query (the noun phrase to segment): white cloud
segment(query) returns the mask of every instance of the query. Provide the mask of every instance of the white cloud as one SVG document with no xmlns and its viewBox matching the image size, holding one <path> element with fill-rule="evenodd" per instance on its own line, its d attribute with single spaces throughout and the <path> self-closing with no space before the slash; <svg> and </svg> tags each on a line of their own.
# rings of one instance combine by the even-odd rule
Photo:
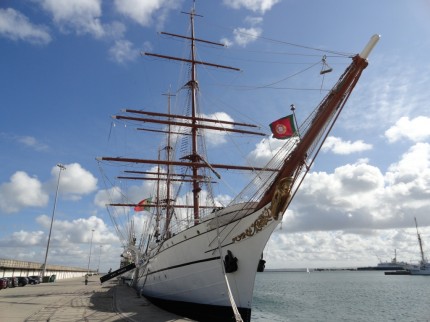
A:
<svg viewBox="0 0 430 322">
<path fill-rule="evenodd" d="M 49 196 L 48 191 L 55 191 L 57 184 L 59 167 L 54 166 L 51 171 L 52 178 L 49 182 L 43 183 L 38 179 L 30 176 L 23 171 L 18 171 L 10 177 L 10 182 L 0 185 L 0 209 L 7 213 L 17 212 L 26 207 L 39 207 L 46 206 L 49 200 Z M 61 172 L 61 179 L 59 189 L 61 195 L 73 200 L 78 200 L 84 195 L 94 192 L 97 188 L 97 179 L 89 172 L 76 163 L 66 165 L 66 170 Z"/>
<path fill-rule="evenodd" d="M 44 206 L 48 203 L 49 197 L 47 193 L 43 191 L 41 182 L 37 178 L 33 178 L 23 171 L 18 171 L 10 177 L 10 182 L 0 185 L 0 209 L 5 212 L 8 213 L 18 212 L 22 207 L 40 207 Z"/>
<path fill-rule="evenodd" d="M 51 264 L 73 266 L 87 268 L 90 242 L 92 241 L 92 254 L 90 268 L 95 269 L 100 265 L 101 270 L 106 272 L 109 267 L 119 267 L 119 262 L 118 257 L 112 255 L 121 253 L 120 243 L 115 233 L 104 223 L 102 219 L 95 216 L 87 218 L 80 218 L 72 220 L 60 220 L 56 219 L 53 226 L 49 250 L 48 263 Z M 0 236 L 0 245 L 5 255 L 13 254 L 13 258 L 28 261 L 41 262 L 44 257 L 46 249 L 49 228 L 51 223 L 51 216 L 42 215 L 36 218 L 36 223 L 44 227 L 43 231 L 28 231 L 22 230 L 15 232 L 8 236 Z"/>
<path fill-rule="evenodd" d="M 126 16 L 143 26 L 150 26 L 153 22 L 154 18 L 156 14 L 156 19 L 159 24 L 162 24 L 166 18 L 168 12 L 173 9 L 178 8 L 180 1 L 174 0 L 147 0 L 143 1 L 137 0 L 115 0 L 115 6 L 117 11 L 125 16 Z"/>
<path fill-rule="evenodd" d="M 226 142 L 226 137 L 227 133 L 225 132 L 205 129 L 206 135 L 211 138 L 206 142 L 208 145 L 215 146 L 222 144 Z M 227 113 L 223 112 L 218 112 L 208 115 L 203 115 L 200 117 L 216 120 L 230 122 L 235 121 Z M 233 128 L 233 125 L 228 124 L 203 122 L 202 123 L 209 126 L 213 126 L 222 128 L 229 129 Z"/>
<path fill-rule="evenodd" d="M 263 18 L 261 17 L 257 17 L 247 16 L 245 19 L 245 23 L 247 23 L 252 26 L 260 25 L 263 21 Z"/>
<path fill-rule="evenodd" d="M 322 147 L 323 152 L 331 151 L 336 154 L 342 154 L 344 155 L 353 153 L 360 152 L 372 149 L 372 145 L 365 143 L 361 140 L 353 141 L 355 142 L 348 141 L 344 141 L 340 138 L 331 136 L 329 136 Z"/>
<path fill-rule="evenodd" d="M 21 230 L 16 232 L 15 232 L 7 239 L 0 242 L 2 246 L 12 244 L 15 246 L 21 246 L 28 247 L 32 246 L 41 245 L 44 240 L 44 233 L 41 231 L 36 231 L 30 232 Z"/>
<path fill-rule="evenodd" d="M 235 43 L 227 38 L 222 38 L 220 41 L 224 46 L 229 47 L 233 45 Z"/>
<path fill-rule="evenodd" d="M 243 27 L 234 28 L 233 33 L 233 39 L 224 38 L 220 40 L 224 45 L 229 46 L 236 44 L 240 46 L 245 47 L 250 43 L 254 41 L 262 34 L 262 30 L 259 26 L 263 21 L 263 17 L 245 17 L 245 23 L 251 26 L 247 28 Z"/>
<path fill-rule="evenodd" d="M 430 118 L 423 116 L 419 116 L 413 119 L 409 119 L 408 117 L 402 117 L 397 121 L 395 125 L 391 127 L 385 132 L 385 136 L 391 144 L 404 138 L 408 139 L 414 142 L 419 142 L 428 139 L 430 136 Z"/>
<path fill-rule="evenodd" d="M 117 40 L 113 46 L 109 49 L 109 54 L 112 60 L 113 60 L 119 63 L 124 63 L 130 61 L 134 61 L 139 55 L 139 51 L 133 47 L 133 44 L 129 41 L 123 39 L 121 40 Z"/>
<path fill-rule="evenodd" d="M 45 151 L 49 150 L 49 147 L 45 144 L 39 141 L 39 140 L 32 136 L 20 136 L 12 134 L 6 133 L 0 133 L 0 139 L 5 139 L 6 141 L 10 141 L 14 143 L 17 142 L 38 152 Z"/>
<path fill-rule="evenodd" d="M 383 200 L 376 197 L 384 194 L 384 177 L 377 168 L 366 164 L 354 164 L 352 165 L 347 165 L 337 168 L 334 173 L 330 174 L 323 172 L 312 172 L 307 176 L 292 205 L 291 212 L 286 217 L 286 221 L 290 223 L 290 228 L 294 231 L 313 230 L 332 230 L 355 227 L 360 228 L 364 225 L 367 219 L 369 227 L 377 220 L 385 217 L 384 209 L 378 209 L 379 203 Z"/>
<path fill-rule="evenodd" d="M 112 187 L 112 188 L 104 190 L 104 189 L 97 192 L 95 197 L 94 200 L 94 204 L 98 206 L 98 207 L 105 208 L 107 204 L 114 203 L 118 203 L 122 201 L 123 197 L 123 193 L 119 187 Z"/>
<path fill-rule="evenodd" d="M 23 136 L 17 138 L 18 142 L 19 142 L 37 151 L 44 151 L 48 150 L 48 146 L 47 145 L 40 142 L 35 138 L 31 136 Z"/>
<path fill-rule="evenodd" d="M 88 171 L 82 168 L 80 164 L 77 163 L 65 164 L 66 170 L 63 170 L 61 174 L 60 189 L 61 194 L 71 199 L 76 200 L 80 199 L 84 195 L 94 192 L 97 188 L 97 179 Z M 59 173 L 59 168 L 55 165 L 51 170 L 52 179 L 48 184 L 52 191 L 56 187 Z"/>
<path fill-rule="evenodd" d="M 125 25 L 122 23 L 117 21 L 113 21 L 112 23 L 106 24 L 103 25 L 105 36 L 109 36 L 113 39 L 123 39 L 127 29 Z"/>
<path fill-rule="evenodd" d="M 147 41 L 146 40 L 143 44 L 143 48 L 142 48 L 144 52 L 152 51 L 153 49 L 153 47 L 151 43 Z"/>
<path fill-rule="evenodd" d="M 248 162 L 256 166 L 263 166 L 267 164 L 276 154 L 280 149 L 286 142 L 282 140 L 274 139 L 273 137 L 269 137 L 264 139 L 258 143 L 256 145 L 254 150 L 250 152 L 248 156 L 247 155 Z"/>
<path fill-rule="evenodd" d="M 54 244 L 59 245 L 82 244 L 88 244 L 91 240 L 92 231 L 94 228 L 93 243 L 98 244 L 107 244 L 117 242 L 118 240 L 117 236 L 111 231 L 101 218 L 94 216 L 87 218 L 80 218 L 69 221 L 67 220 L 55 220 L 55 228 L 52 233 L 51 237 Z M 39 224 L 48 229 L 51 222 L 51 217 L 43 215 L 38 217 L 36 220 Z"/>
<path fill-rule="evenodd" d="M 233 30 L 234 40 L 237 45 L 244 47 L 249 43 L 254 41 L 261 35 L 262 31 L 262 29 L 257 27 L 253 27 L 249 28 L 237 28 Z"/>
<path fill-rule="evenodd" d="M 31 23 L 28 18 L 19 12 L 11 8 L 6 9 L 0 9 L 0 35 L 13 40 L 16 41 L 20 40 L 29 42 L 35 44 L 47 44 L 52 40 L 47 27 L 40 25 L 36 25 Z"/>
<path fill-rule="evenodd" d="M 403 207 L 408 206 L 413 209 L 421 210 L 428 206 L 428 202 L 430 195 L 430 144 L 426 143 L 418 143 L 411 147 L 402 157 L 400 161 L 390 166 L 386 175 L 387 181 L 390 185 L 390 189 L 392 196 L 392 200 L 397 202 Z"/>
<path fill-rule="evenodd" d="M 52 15 L 55 23 L 59 25 L 63 32 L 67 32 L 70 30 L 74 31 L 78 34 L 90 34 L 97 38 L 103 37 L 105 35 L 105 31 L 101 23 L 100 18 L 102 14 L 101 0 L 76 0 L 72 1 L 66 0 L 42 0 L 41 6 Z"/>
<path fill-rule="evenodd" d="M 412 226 L 414 216 L 423 218 L 423 225 L 430 224 L 426 216 L 427 210 L 430 206 L 430 144 L 419 143 L 406 152 L 397 163 L 391 165 L 386 173 L 382 173 L 378 168 L 363 162 L 341 166 L 332 173 L 320 172 L 311 172 L 304 181 L 284 218 L 288 232 L 299 232 L 317 230 L 342 230 L 346 231 L 380 229 Z"/>
<path fill-rule="evenodd" d="M 378 168 L 369 165 L 364 163 L 360 163 L 351 165 L 349 164 L 343 166 L 336 169 L 334 174 L 337 178 L 341 184 L 340 188 L 345 194 L 349 193 L 358 194 L 365 194 L 369 193 L 373 194 L 375 191 L 384 187 L 384 183 L 382 174 Z"/>
<path fill-rule="evenodd" d="M 269 10 L 276 4 L 281 1 L 279 0 L 225 0 L 223 1 L 224 5 L 228 6 L 234 9 L 239 9 L 243 7 L 244 8 L 255 12 L 259 12 L 263 13 Z"/>
</svg>

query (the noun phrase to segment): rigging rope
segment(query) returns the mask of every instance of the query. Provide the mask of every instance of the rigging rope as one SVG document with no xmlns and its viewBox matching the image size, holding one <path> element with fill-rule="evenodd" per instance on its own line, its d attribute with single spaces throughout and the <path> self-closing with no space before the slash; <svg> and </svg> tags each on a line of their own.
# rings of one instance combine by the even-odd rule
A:
<svg viewBox="0 0 430 322">
<path fill-rule="evenodd" d="M 320 64 L 320 61 L 317 62 L 306 68 L 297 72 L 282 79 L 266 85 L 252 87 L 248 89 L 256 89 L 269 88 L 274 85 L 278 84 L 286 80 L 296 76 L 314 67 L 315 66 Z"/>
<path fill-rule="evenodd" d="M 298 44 L 280 40 L 275 39 L 263 36 L 257 36 L 253 34 L 238 30 L 235 28 L 229 28 L 218 24 L 213 22 L 210 18 L 205 19 L 205 22 L 206 21 L 220 29 L 226 30 L 249 37 L 253 39 L 261 39 L 266 41 L 300 48 L 316 51 L 327 53 L 330 53 L 336 55 L 348 57 L 352 57 L 353 55 L 352 53 L 348 53 L 339 51 L 324 49 Z"/>
<path fill-rule="evenodd" d="M 113 224 L 118 236 L 123 242 L 124 243 L 125 242 L 125 238 L 123 234 L 119 228 L 119 226 L 114 215 L 111 212 L 108 206 L 106 204 L 106 208 L 108 212 L 110 218 Z M 105 186 L 107 188 L 106 179 L 107 180 L 109 181 L 108 177 L 105 175 L 103 170 L 100 165 L 100 162 L 98 162 L 98 167 L 101 174 L 102 179 Z M 111 198 L 110 190 L 108 189 L 106 189 L 106 191 L 110 201 L 112 201 L 112 196 Z"/>
</svg>

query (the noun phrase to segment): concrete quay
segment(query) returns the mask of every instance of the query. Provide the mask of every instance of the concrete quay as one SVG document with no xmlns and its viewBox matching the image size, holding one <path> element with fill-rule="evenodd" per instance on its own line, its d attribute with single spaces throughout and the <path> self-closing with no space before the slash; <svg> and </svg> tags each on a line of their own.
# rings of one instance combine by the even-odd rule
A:
<svg viewBox="0 0 430 322">
<path fill-rule="evenodd" d="M 175 322 L 193 321 L 186 318 L 182 318 L 158 308 L 142 297 L 138 297 L 134 289 L 126 285 L 119 285 L 117 279 L 100 284 L 99 276 L 91 276 L 86 286 L 83 277 L 60 280 L 52 283 L 44 283 L 0 290 L 0 321 L 11 322 L 34 322 L 39 321 L 60 322 L 83 321 L 101 322 L 126 321 Z"/>
</svg>

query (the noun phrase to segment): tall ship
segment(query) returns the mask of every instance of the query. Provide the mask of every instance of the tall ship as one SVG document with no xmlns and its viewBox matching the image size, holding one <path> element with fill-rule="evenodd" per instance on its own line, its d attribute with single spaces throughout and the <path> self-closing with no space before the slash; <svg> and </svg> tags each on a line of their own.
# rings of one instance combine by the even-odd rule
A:
<svg viewBox="0 0 430 322">
<path fill-rule="evenodd" d="M 418 229 L 418 226 L 416 218 L 414 218 L 416 226 L 417 236 L 420 252 L 421 257 L 420 261 L 418 265 L 414 265 L 409 267 L 408 270 L 410 273 L 410 275 L 430 275 L 430 264 L 424 254 L 423 245 L 422 239 Z"/>
<path fill-rule="evenodd" d="M 368 55 L 379 40 L 378 34 L 373 36 L 360 54 L 354 55 L 351 62 L 334 86 L 299 127 L 292 106 L 292 114 L 274 121 L 270 127 L 275 138 L 282 139 L 285 143 L 265 166 L 224 164 L 212 162 L 208 150 L 211 145 L 205 144 L 219 133 L 230 133 L 263 137 L 268 135 L 253 124 L 206 117 L 199 105 L 199 84 L 196 71 L 201 67 L 233 70 L 237 68 L 200 60 L 196 53 L 196 46 L 223 46 L 217 42 L 196 38 L 194 26 L 197 11 L 193 8 L 187 13 L 190 22 L 189 35 L 167 33 L 163 34 L 189 43 L 188 57 L 184 58 L 163 54 L 143 53 L 148 56 L 187 64 L 189 78 L 182 88 L 187 92 L 188 100 L 184 113 L 172 113 L 168 94 L 166 112 L 127 109 L 114 116 L 115 120 L 143 124 L 139 129 L 143 132 L 156 132 L 164 135 L 163 144 L 154 158 L 118 157 L 97 157 L 102 166 L 121 164 L 130 167 L 119 174 L 118 179 L 152 183 L 153 193 L 141 201 L 124 198 L 125 202 L 113 202 L 110 206 L 144 211 L 146 217 L 145 232 L 141 238 L 131 238 L 122 256 L 129 257 L 136 267 L 131 273 L 132 284 L 142 295 L 161 308 L 198 321 L 250 321 L 254 283 L 263 250 L 271 235 L 282 220 L 284 214 L 319 153 L 321 147 L 338 118 L 368 62 Z M 225 204 L 214 194 L 214 185 L 225 177 L 238 172 L 248 172 L 249 182 L 238 195 Z M 159 128 L 148 128 L 149 123 Z"/>
</svg>

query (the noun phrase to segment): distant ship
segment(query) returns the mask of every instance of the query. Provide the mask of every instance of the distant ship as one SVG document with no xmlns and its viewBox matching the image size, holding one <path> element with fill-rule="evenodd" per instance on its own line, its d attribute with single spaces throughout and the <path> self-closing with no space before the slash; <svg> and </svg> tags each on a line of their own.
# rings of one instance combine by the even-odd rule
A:
<svg viewBox="0 0 430 322">
<path fill-rule="evenodd" d="M 430 275 L 430 264 L 426 258 L 425 259 L 423 248 L 423 243 L 419 232 L 416 218 L 414 218 L 415 220 L 418 241 L 420 249 L 421 259 L 419 265 L 415 265 L 410 267 L 407 269 L 410 273 L 410 275 Z"/>
<path fill-rule="evenodd" d="M 375 269 L 378 270 L 404 270 L 409 264 L 405 262 L 402 261 L 400 262 L 397 261 L 397 257 L 396 250 L 395 251 L 395 255 L 393 259 L 389 262 L 380 262 Z"/>
<path fill-rule="evenodd" d="M 407 262 L 400 261 L 397 261 L 397 257 L 396 248 L 394 252 L 394 257 L 391 261 L 381 262 L 376 265 L 378 266 L 364 267 L 360 267 L 356 269 L 358 270 L 371 270 L 390 271 L 405 270 L 406 268 L 410 266 Z"/>
</svg>

